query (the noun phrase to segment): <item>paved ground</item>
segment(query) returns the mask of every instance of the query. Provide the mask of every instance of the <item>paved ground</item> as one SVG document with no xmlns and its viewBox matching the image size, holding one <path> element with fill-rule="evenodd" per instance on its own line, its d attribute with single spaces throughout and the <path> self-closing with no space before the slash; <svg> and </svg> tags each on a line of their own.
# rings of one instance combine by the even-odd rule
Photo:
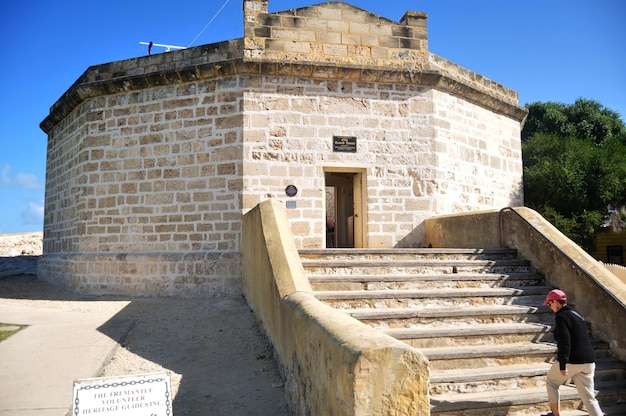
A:
<svg viewBox="0 0 626 416">
<path fill-rule="evenodd" d="M 70 412 L 74 380 L 99 376 L 118 376 L 168 372 L 172 380 L 173 409 L 176 416 L 191 415 L 261 415 L 284 416 L 289 415 L 283 392 L 283 382 L 272 355 L 271 348 L 243 298 L 190 300 L 170 299 L 126 299 L 107 297 L 86 297 L 69 293 L 35 278 L 36 256 L 15 257 L 0 257 L 0 322 L 28 326 L 0 344 L 0 416 L 65 416 Z"/>
</svg>

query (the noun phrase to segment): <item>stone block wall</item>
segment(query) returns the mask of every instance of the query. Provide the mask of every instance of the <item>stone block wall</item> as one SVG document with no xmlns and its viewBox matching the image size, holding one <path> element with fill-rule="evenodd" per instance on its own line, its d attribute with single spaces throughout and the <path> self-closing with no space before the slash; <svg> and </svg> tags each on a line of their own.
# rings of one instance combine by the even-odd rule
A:
<svg viewBox="0 0 626 416">
<path fill-rule="evenodd" d="M 516 91 L 430 52 L 428 46 L 427 16 L 424 12 L 409 11 L 397 22 L 358 8 L 344 2 L 329 2 L 268 14 L 268 0 L 245 0 L 244 5 L 244 57 L 249 60 L 270 60 L 283 63 L 294 63 L 311 62 L 317 65 L 311 73 L 317 77 L 328 78 L 338 74 L 345 78 L 368 75 L 384 82 L 381 78 L 375 77 L 375 68 L 384 68 L 393 71 L 403 71 L 404 80 L 411 83 L 428 84 L 436 83 L 445 89 L 453 89 L 455 94 L 497 108 L 497 112 L 511 112 L 518 103 L 518 95 Z M 445 74 L 445 82 L 438 77 Z M 355 69 L 366 69 L 362 73 Z M 524 111 L 517 114 L 523 117 Z"/>
<path fill-rule="evenodd" d="M 232 276 L 238 274 L 241 219 L 242 166 L 240 86 L 236 77 L 152 88 L 90 99 L 81 104 L 66 120 L 55 128 L 50 140 L 45 225 L 45 256 L 40 265 L 41 275 L 53 280 L 61 273 L 82 277 L 70 286 L 94 293 L 111 291 L 116 286 L 125 293 L 159 295 L 179 293 L 193 295 L 214 292 L 238 293 L 240 284 Z M 161 283 L 158 278 L 148 286 L 144 276 L 166 276 Z M 53 265 L 60 257 L 65 265 L 58 271 Z"/>
<path fill-rule="evenodd" d="M 516 92 L 428 52 L 425 13 L 409 12 L 397 23 L 339 1 L 270 14 L 265 0 L 244 0 L 244 38 L 177 51 L 109 63 L 89 68 L 52 107 L 41 128 L 49 134 L 43 257 L 40 262 L 41 277 L 84 292 L 198 296 L 240 292 L 241 216 L 261 201 L 275 198 L 286 204 L 285 186 L 296 185 L 299 191 L 287 213 L 298 248 L 325 247 L 325 172 L 357 172 L 364 185 L 358 192 L 363 198 L 363 245 L 370 247 L 419 246 L 424 244 L 423 222 L 429 215 L 522 205 L 520 131 L 526 111 L 518 106 Z M 358 150 L 354 153 L 333 152 L 332 136 L 356 136 Z"/>
<path fill-rule="evenodd" d="M 364 169 L 366 173 L 367 191 L 368 240 L 370 247 L 393 247 L 399 244 L 424 245 L 423 238 L 416 234 L 411 242 L 402 242 L 425 218 L 436 213 L 450 213 L 522 204 L 522 172 L 519 122 L 492 112 L 446 93 L 420 86 L 317 80 L 281 77 L 266 77 L 257 86 L 247 89 L 244 104 L 244 203 L 244 209 L 250 209 L 264 199 L 275 198 L 287 200 L 283 189 L 293 183 L 301 191 L 296 199 L 297 208 L 288 211 L 298 247 L 324 247 L 325 201 L 324 173 L 326 168 L 340 166 Z M 357 137 L 359 150 L 355 153 L 332 152 L 332 135 Z"/>
<path fill-rule="evenodd" d="M 431 194 L 435 201 L 431 213 L 457 213 L 492 207 L 519 206 L 523 204 L 523 191 L 522 176 L 523 172 L 520 136 L 522 127 L 517 121 L 485 109 L 459 97 L 438 91 L 433 91 L 433 101 L 434 111 L 432 123 L 435 135 L 433 154 L 424 157 L 436 157 L 435 179 L 427 182 L 426 187 L 432 186 Z"/>
<path fill-rule="evenodd" d="M 44 252 L 72 252 L 80 250 L 78 230 L 80 232 L 79 202 L 80 184 L 83 179 L 81 167 L 77 162 L 82 140 L 87 128 L 82 127 L 87 123 L 88 103 L 82 103 L 71 114 L 56 125 L 54 130 L 49 132 L 48 138 L 44 219 Z"/>
<path fill-rule="evenodd" d="M 426 14 L 418 12 L 407 12 L 399 23 L 393 21 L 342 2 L 330 2 L 268 14 L 268 1 L 244 1 L 244 8 L 246 15 L 244 30 L 246 57 L 253 59 L 258 58 L 270 58 L 278 61 L 301 60 L 321 62 L 340 62 L 363 65 L 375 65 L 384 62 L 384 66 L 401 65 L 407 61 L 420 62 L 428 52 Z"/>
</svg>

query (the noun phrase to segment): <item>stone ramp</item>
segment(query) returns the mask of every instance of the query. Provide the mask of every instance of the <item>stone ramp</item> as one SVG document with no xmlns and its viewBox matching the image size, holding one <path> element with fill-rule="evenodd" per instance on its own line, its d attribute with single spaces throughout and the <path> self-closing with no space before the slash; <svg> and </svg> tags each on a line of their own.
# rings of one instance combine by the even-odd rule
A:
<svg viewBox="0 0 626 416">
<path fill-rule="evenodd" d="M 536 415 L 548 412 L 545 375 L 556 355 L 556 346 L 552 336 L 553 314 L 541 304 L 551 287 L 546 285 L 543 275 L 526 260 L 518 258 L 516 251 L 508 249 L 325 249 L 327 250 L 300 250 L 303 266 L 318 299 L 420 350 L 429 358 L 431 373 L 431 414 L 443 416 L 454 415 Z M 610 356 L 608 344 L 595 339 L 594 344 L 598 358 L 596 380 L 599 391 L 598 398 L 607 414 L 621 414 L 626 396 L 626 365 Z M 571 416 L 580 414 L 580 401 L 574 386 L 565 385 L 562 394 L 562 414 Z"/>
</svg>

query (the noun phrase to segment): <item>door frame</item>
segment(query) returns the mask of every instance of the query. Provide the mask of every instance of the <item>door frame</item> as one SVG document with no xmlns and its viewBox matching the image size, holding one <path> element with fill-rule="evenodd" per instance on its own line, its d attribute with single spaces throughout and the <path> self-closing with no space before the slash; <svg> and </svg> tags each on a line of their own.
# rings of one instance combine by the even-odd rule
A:
<svg viewBox="0 0 626 416">
<path fill-rule="evenodd" d="M 323 167 L 324 177 L 324 190 L 326 186 L 326 173 L 338 173 L 353 174 L 353 197 L 354 219 L 353 231 L 354 237 L 353 244 L 354 248 L 368 248 L 367 227 L 367 168 L 328 166 Z M 326 213 L 324 208 L 324 222 L 326 217 Z"/>
</svg>

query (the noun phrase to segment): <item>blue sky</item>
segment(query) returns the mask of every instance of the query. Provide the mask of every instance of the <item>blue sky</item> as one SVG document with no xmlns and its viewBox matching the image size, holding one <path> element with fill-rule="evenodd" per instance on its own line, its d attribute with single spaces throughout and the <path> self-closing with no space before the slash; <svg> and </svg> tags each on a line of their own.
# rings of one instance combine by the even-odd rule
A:
<svg viewBox="0 0 626 416">
<path fill-rule="evenodd" d="M 57 100 L 89 66 L 145 55 L 148 49 L 138 43 L 143 41 L 183 46 L 196 46 L 242 36 L 242 0 L 114 1 L 103 3 L 68 0 L 54 2 L 37 0 L 7 0 L 0 8 L 0 37 L 2 44 L 0 61 L 0 234 L 43 230 L 43 209 L 47 137 L 38 126 Z M 428 13 L 429 48 L 432 52 L 519 92 L 520 105 L 538 101 L 555 101 L 572 104 L 579 97 L 593 99 L 626 117 L 626 2 L 622 0 L 528 0 L 523 2 L 496 0 L 353 0 L 348 3 L 398 22 L 407 10 Z M 270 12 L 306 6 L 320 2 L 305 0 L 269 0 Z M 153 53 L 164 51 L 155 47 Z"/>
</svg>

